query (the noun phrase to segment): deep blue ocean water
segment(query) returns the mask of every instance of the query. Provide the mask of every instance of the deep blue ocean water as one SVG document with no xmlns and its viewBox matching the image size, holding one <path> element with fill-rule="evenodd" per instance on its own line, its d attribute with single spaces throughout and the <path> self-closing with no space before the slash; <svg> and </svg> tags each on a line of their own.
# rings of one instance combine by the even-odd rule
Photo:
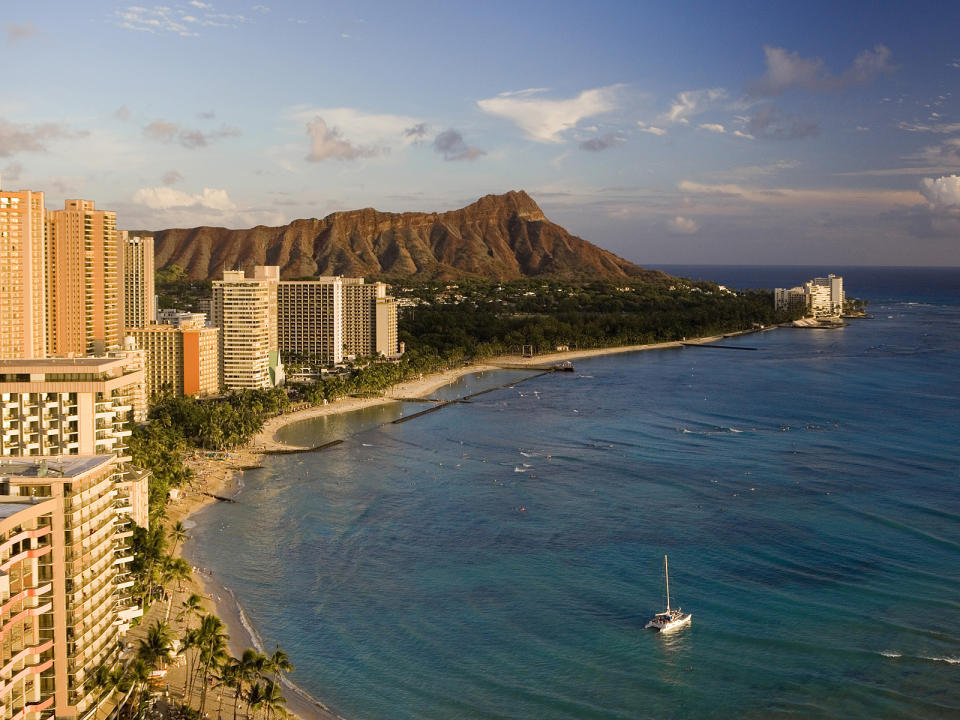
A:
<svg viewBox="0 0 960 720">
<path fill-rule="evenodd" d="M 193 533 L 192 556 L 231 587 L 269 650 L 278 642 L 293 658 L 295 683 L 351 720 L 418 718 L 958 718 L 960 706 L 960 270 L 910 270 L 907 284 L 899 270 L 842 268 L 848 294 L 871 300 L 871 318 L 832 331 L 780 329 L 726 341 L 755 351 L 685 348 L 579 360 L 576 373 L 540 377 L 396 426 L 385 422 L 423 405 L 385 407 L 347 417 L 288 426 L 285 437 L 293 443 L 347 437 L 346 443 L 321 453 L 270 457 L 263 470 L 246 473 L 238 504 L 215 504 Z M 792 286 L 830 269 L 672 268 L 668 271 L 739 287 Z M 692 626 L 669 637 L 641 630 L 664 602 L 662 555 L 670 554 L 672 600 L 694 614 Z M 523 377 L 517 372 L 470 377 L 444 391 L 448 397 Z"/>
</svg>

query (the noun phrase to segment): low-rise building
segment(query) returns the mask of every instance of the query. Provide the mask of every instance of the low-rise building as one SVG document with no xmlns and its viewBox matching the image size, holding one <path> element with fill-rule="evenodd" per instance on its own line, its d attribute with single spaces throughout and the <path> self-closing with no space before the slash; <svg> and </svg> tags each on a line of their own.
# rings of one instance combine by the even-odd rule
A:
<svg viewBox="0 0 960 720">
<path fill-rule="evenodd" d="M 170 308 L 158 310 L 156 314 L 156 323 L 170 325 L 176 327 L 205 327 L 207 324 L 207 314 L 203 312 L 193 312 Z"/>
<path fill-rule="evenodd" d="M 147 396 L 152 398 L 166 389 L 177 396 L 192 395 L 202 396 L 217 394 L 221 388 L 219 355 L 220 349 L 218 328 L 187 325 L 182 326 L 166 325 L 153 325 L 143 328 L 129 328 L 128 333 L 145 353 L 145 379 Z"/>
</svg>

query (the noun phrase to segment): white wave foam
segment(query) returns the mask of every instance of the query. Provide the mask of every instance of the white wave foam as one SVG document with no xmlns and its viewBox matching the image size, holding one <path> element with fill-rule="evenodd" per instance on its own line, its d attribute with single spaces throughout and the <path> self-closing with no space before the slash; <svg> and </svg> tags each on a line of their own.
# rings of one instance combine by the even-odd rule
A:
<svg viewBox="0 0 960 720">
<path fill-rule="evenodd" d="M 960 657 L 934 656 L 919 655 L 917 656 L 908 656 L 909 659 L 930 661 L 931 662 L 942 662 L 950 664 L 960 664 Z M 904 657 L 902 653 L 890 650 L 885 650 L 878 653 L 889 658 L 900 658 Z"/>
<path fill-rule="evenodd" d="M 518 466 L 514 466 L 514 472 L 517 473 L 525 473 L 527 472 L 527 468 Z"/>
<path fill-rule="evenodd" d="M 235 594 L 231 588 L 227 587 L 226 590 L 230 595 L 236 608 L 242 625 L 249 635 L 254 646 L 260 653 L 265 653 L 263 641 L 261 637 L 250 621 L 242 607 L 238 601 Z"/>
<path fill-rule="evenodd" d="M 933 656 L 921 656 L 921 658 L 927 660 L 937 662 L 944 662 L 950 664 L 960 664 L 960 657 Z"/>
</svg>

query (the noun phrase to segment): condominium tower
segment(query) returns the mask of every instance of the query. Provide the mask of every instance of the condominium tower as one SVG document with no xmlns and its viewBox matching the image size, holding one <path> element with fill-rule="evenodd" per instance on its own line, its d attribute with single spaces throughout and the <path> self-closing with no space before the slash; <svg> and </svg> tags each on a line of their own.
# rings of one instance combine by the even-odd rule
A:
<svg viewBox="0 0 960 720">
<path fill-rule="evenodd" d="M 278 342 L 280 351 L 284 357 L 297 356 L 314 359 L 324 364 L 336 364 L 342 362 L 344 352 L 343 325 L 343 283 L 341 277 L 323 277 L 307 281 L 281 281 L 278 288 Z"/>
<path fill-rule="evenodd" d="M 154 267 L 154 241 L 152 236 L 130 236 L 128 231 L 121 231 L 120 236 L 123 258 L 123 328 L 141 328 L 155 322 L 156 309 Z"/>
<path fill-rule="evenodd" d="M 366 284 L 363 278 L 343 278 L 343 332 L 344 354 L 353 356 L 374 357 L 381 355 L 394 358 L 398 352 L 396 321 L 396 300 L 386 295 L 387 285 L 381 282 Z"/>
<path fill-rule="evenodd" d="M 117 237 L 115 212 L 95 209 L 94 201 L 66 200 L 64 210 L 47 211 L 46 276 L 47 318 L 47 353 L 53 356 L 102 355 L 106 350 L 120 346 L 122 325 L 122 299 L 120 246 Z"/>
<path fill-rule="evenodd" d="M 45 221 L 44 193 L 29 191 L 0 191 L 0 357 L 13 358 L 42 357 L 46 355 L 46 302 L 44 225 Z"/>
<path fill-rule="evenodd" d="M 78 718 L 93 706 L 102 689 L 93 679 L 99 667 L 113 667 L 119 653 L 119 635 L 134 617 L 143 614 L 129 596 L 133 583 L 126 565 L 131 559 L 126 540 L 132 534 L 128 520 L 116 513 L 118 461 L 114 455 L 0 459 L 0 533 L 7 536 L 0 549 L 6 572 L 0 580 L 0 612 L 5 620 L 0 682 L 8 672 L 10 676 L 6 689 L 23 691 L 4 693 L 2 713 L 13 720 L 28 717 Z M 29 681 L 39 675 L 39 684 Z M 21 572 L 9 572 L 14 565 Z"/>
<path fill-rule="evenodd" d="M 224 271 L 222 280 L 213 282 L 211 308 L 211 324 L 219 328 L 221 380 L 226 389 L 267 388 L 280 384 L 283 379 L 277 334 L 279 268 L 275 266 L 255 266 L 253 278 L 246 278 L 244 271 Z"/>
</svg>

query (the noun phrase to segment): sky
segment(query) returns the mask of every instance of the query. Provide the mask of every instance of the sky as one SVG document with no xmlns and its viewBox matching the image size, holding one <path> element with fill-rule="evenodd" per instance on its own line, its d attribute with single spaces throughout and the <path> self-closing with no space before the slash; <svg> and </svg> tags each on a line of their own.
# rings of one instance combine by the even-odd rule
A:
<svg viewBox="0 0 960 720">
<path fill-rule="evenodd" d="M 484 195 L 524 188 L 554 223 L 643 266 L 676 263 L 960 266 L 960 3 L 938 2 L 564 2 L 473 2 L 164 0 L 163 4 L 102 1 L 3 0 L 0 43 L 4 81 L 0 95 L 0 181 L 4 190 L 43 190 L 50 209 L 73 197 L 94 200 L 101 209 L 116 210 L 121 228 L 153 230 L 206 224 L 236 228 L 273 225 L 365 206 L 387 211 L 444 211 L 464 206 Z"/>
</svg>

